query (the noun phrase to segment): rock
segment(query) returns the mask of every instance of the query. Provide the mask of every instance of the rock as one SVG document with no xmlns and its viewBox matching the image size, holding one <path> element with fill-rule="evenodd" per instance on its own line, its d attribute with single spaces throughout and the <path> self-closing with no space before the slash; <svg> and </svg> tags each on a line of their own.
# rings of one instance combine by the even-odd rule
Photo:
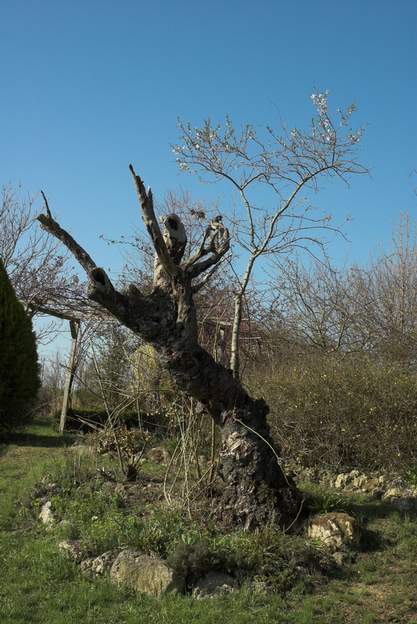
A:
<svg viewBox="0 0 417 624">
<path fill-rule="evenodd" d="M 124 585 L 140 593 L 156 596 L 168 593 L 173 593 L 182 592 L 184 587 L 184 579 L 178 575 L 162 560 L 145 555 L 133 550 L 128 549 L 123 551 L 119 554 L 111 567 L 110 573 L 110 577 L 113 582 L 120 585 Z"/>
<path fill-rule="evenodd" d="M 155 447 L 150 449 L 147 454 L 147 458 L 151 461 L 162 464 L 168 464 L 170 457 L 169 452 L 165 448 L 161 447 Z"/>
<path fill-rule="evenodd" d="M 398 487 L 390 487 L 385 493 L 382 499 L 392 505 L 401 512 L 410 511 L 417 508 L 417 498 L 414 493 L 414 489 L 402 489 Z"/>
<path fill-rule="evenodd" d="M 221 595 L 235 591 L 237 588 L 237 583 L 231 576 L 225 573 L 212 571 L 208 573 L 196 582 L 192 593 L 193 597 L 198 599 L 209 598 Z"/>
<path fill-rule="evenodd" d="M 83 555 L 81 547 L 79 540 L 64 540 L 58 543 L 58 548 L 71 559 L 76 562 L 80 562 Z"/>
<path fill-rule="evenodd" d="M 338 475 L 337 476 L 335 480 L 334 487 L 338 489 L 344 489 L 349 481 L 349 474 L 346 473 L 342 473 Z"/>
<path fill-rule="evenodd" d="M 366 478 L 363 488 L 366 492 L 372 492 L 376 490 L 381 490 L 381 483 L 379 478 Z"/>
<path fill-rule="evenodd" d="M 397 487 L 390 487 L 385 493 L 383 497 L 384 500 L 400 498 L 403 494 L 403 490 Z"/>
<path fill-rule="evenodd" d="M 334 482 L 334 487 L 338 489 L 343 489 L 357 491 L 361 491 L 367 493 L 371 493 L 377 490 L 385 490 L 385 480 L 384 476 L 372 476 L 361 473 L 357 470 L 353 470 L 348 473 L 340 473 L 336 478 Z"/>
<path fill-rule="evenodd" d="M 51 501 L 46 501 L 42 506 L 38 517 L 45 526 L 50 528 L 54 523 L 55 522 L 55 518 L 54 517 L 51 509 L 52 505 Z"/>
<path fill-rule="evenodd" d="M 352 479 L 351 482 L 351 487 L 354 489 L 365 490 L 365 492 L 368 488 L 368 482 L 370 481 L 366 475 L 360 474 Z"/>
<path fill-rule="evenodd" d="M 110 569 L 118 554 L 118 551 L 112 550 L 104 553 L 94 558 L 89 558 L 81 561 L 80 567 L 82 572 L 88 576 L 93 577 L 101 576 L 107 573 Z"/>
<path fill-rule="evenodd" d="M 320 540 L 329 550 L 333 554 L 339 551 L 343 551 L 351 547 L 358 546 L 360 539 L 360 532 L 359 527 L 355 519 L 347 514 L 342 512 L 333 512 L 316 516 L 310 519 L 307 530 L 308 537 Z"/>
</svg>

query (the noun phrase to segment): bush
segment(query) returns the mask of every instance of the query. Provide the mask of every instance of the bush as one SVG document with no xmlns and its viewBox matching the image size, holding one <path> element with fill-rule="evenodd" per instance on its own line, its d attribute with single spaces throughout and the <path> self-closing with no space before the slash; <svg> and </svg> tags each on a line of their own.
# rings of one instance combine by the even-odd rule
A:
<svg viewBox="0 0 417 624">
<path fill-rule="evenodd" d="M 0 258 L 0 431 L 22 426 L 30 420 L 33 404 L 40 385 L 35 336 L 33 332 L 30 318 L 26 315 L 23 305 L 18 301 L 3 264 Z"/>
<path fill-rule="evenodd" d="M 392 470 L 406 472 L 417 463 L 417 377 L 395 365 L 379 364 L 364 358 L 346 359 L 327 357 L 322 359 L 318 357 L 291 365 L 279 366 L 262 378 L 262 393 L 271 407 L 270 421 L 273 432 L 286 457 L 298 460 L 302 465 L 333 469 Z"/>
</svg>

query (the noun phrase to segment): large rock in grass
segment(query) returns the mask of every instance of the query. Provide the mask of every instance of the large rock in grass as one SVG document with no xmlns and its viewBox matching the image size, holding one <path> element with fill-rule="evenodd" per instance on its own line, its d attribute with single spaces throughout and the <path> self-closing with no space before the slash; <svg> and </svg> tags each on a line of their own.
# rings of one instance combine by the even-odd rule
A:
<svg viewBox="0 0 417 624">
<path fill-rule="evenodd" d="M 307 532 L 309 538 L 320 540 L 328 549 L 331 553 L 335 553 L 359 546 L 360 536 L 360 530 L 357 521 L 352 517 L 346 513 L 340 512 L 332 512 L 325 514 L 315 516 L 309 520 Z"/>
<path fill-rule="evenodd" d="M 139 552 L 127 549 L 121 552 L 116 559 L 113 564 L 110 571 L 110 577 L 113 582 L 119 585 L 123 585 L 140 593 L 156 596 L 169 593 L 179 593 L 183 591 L 184 587 L 184 580 L 171 569 L 165 561 L 145 555 L 139 553 Z"/>
</svg>

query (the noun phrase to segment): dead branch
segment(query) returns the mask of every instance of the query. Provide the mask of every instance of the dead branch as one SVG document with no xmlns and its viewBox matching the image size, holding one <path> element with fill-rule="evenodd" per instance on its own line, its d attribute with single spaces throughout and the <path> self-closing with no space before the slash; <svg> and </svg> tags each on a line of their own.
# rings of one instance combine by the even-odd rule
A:
<svg viewBox="0 0 417 624">
<path fill-rule="evenodd" d="M 168 275 L 172 277 L 178 277 L 180 274 L 180 268 L 173 261 L 169 253 L 154 212 L 153 199 L 152 193 L 150 187 L 147 192 L 142 180 L 136 173 L 131 163 L 129 169 L 134 180 L 138 196 L 142 210 L 142 217 L 149 235 L 153 243 L 156 253 L 161 264 Z"/>
</svg>

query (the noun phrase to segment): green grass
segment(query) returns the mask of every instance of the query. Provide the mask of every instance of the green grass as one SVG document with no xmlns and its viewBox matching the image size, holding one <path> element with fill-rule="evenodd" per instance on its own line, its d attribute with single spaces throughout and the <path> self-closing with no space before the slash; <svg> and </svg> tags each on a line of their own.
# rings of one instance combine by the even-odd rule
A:
<svg viewBox="0 0 417 624">
<path fill-rule="evenodd" d="M 47 623 L 163 624 L 186 623 L 207 624 L 227 622 L 231 624 L 318 624 L 417 623 L 417 606 L 415 584 L 417 569 L 417 523 L 415 517 L 398 513 L 388 506 L 362 497 L 334 496 L 308 486 L 317 511 L 340 509 L 356 514 L 367 527 L 363 551 L 339 574 L 311 587 L 301 581 L 293 584 L 287 593 L 265 594 L 254 592 L 245 587 L 235 594 L 201 602 L 185 596 L 170 596 L 158 600 L 129 593 L 113 586 L 105 578 L 93 581 L 82 577 L 77 566 L 63 557 L 57 550 L 57 532 L 48 532 L 38 525 L 28 503 L 35 486 L 46 471 L 65 476 L 65 446 L 75 439 L 57 436 L 46 423 L 38 423 L 0 446 L 0 624 Z M 93 544 L 99 550 L 115 539 L 121 539 L 118 531 L 127 514 L 116 500 L 103 501 L 98 509 L 94 492 L 88 498 L 88 484 L 82 486 L 78 497 L 74 496 L 68 483 L 68 501 L 72 498 L 74 507 L 63 511 L 83 534 L 89 549 Z M 181 540 L 181 531 L 186 531 L 185 542 L 194 540 L 192 528 L 174 517 L 159 516 L 155 511 L 155 517 L 148 516 L 148 522 L 133 526 L 123 539 L 127 541 L 144 540 L 141 546 L 158 549 L 168 532 Z M 236 535 L 217 540 L 218 549 L 243 550 L 264 548 L 261 535 L 254 539 Z M 280 548 L 299 556 L 297 550 L 303 540 L 278 536 L 270 563 L 276 563 Z M 101 524 L 88 531 L 92 503 Z M 76 507 L 86 500 L 84 510 Z"/>
</svg>

